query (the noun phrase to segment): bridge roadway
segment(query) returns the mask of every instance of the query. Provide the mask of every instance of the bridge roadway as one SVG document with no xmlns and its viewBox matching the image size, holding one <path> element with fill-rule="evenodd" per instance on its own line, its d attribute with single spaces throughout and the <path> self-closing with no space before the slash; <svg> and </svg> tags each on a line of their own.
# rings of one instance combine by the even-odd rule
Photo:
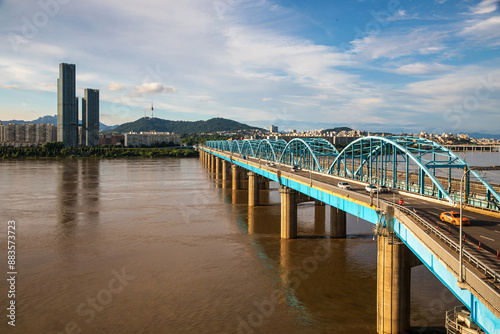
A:
<svg viewBox="0 0 500 334">
<path fill-rule="evenodd" d="M 469 218 L 471 222 L 471 226 L 464 226 L 463 231 L 465 238 L 464 248 L 485 262 L 500 275 L 500 259 L 497 259 L 497 251 L 500 251 L 500 213 L 496 214 L 488 211 L 480 212 L 477 210 L 472 211 L 463 207 L 463 216 Z M 442 212 L 454 210 L 453 211 L 459 212 L 459 207 L 454 207 L 445 201 L 438 201 L 410 193 L 406 193 L 401 191 L 391 191 L 378 194 L 379 199 L 384 201 L 393 203 L 398 201 L 401 196 L 404 200 L 404 206 L 413 210 L 420 216 L 437 227 L 441 230 L 448 233 L 448 237 L 458 243 L 459 235 L 459 226 L 457 226 L 441 221 L 439 217 Z M 290 173 L 317 181 L 336 186 L 341 181 L 348 182 L 351 186 L 350 192 L 356 193 L 366 197 L 366 202 L 369 203 L 369 196 L 365 189 L 367 183 L 363 183 L 340 177 L 312 172 L 305 170 L 295 172 L 291 172 L 291 166 L 284 165 L 273 167 L 266 166 L 266 161 L 256 159 L 248 156 L 246 160 L 262 165 L 261 168 L 276 172 L 281 169 L 283 173 L 290 174 Z M 479 249 L 479 242 L 481 242 L 481 249 Z M 377 198 L 375 194 L 374 201 L 375 203 Z"/>
<path fill-rule="evenodd" d="M 468 284 L 474 285 L 474 277 L 468 271 L 473 272 L 477 278 L 475 286 L 462 286 L 457 290 L 458 253 L 422 226 L 418 227 L 448 253 L 447 255 L 440 254 L 434 256 L 442 262 L 449 261 L 455 264 L 444 264 L 448 273 L 442 274 L 443 270 L 434 266 L 433 261 L 427 261 L 413 249 L 412 250 L 433 273 L 469 308 L 478 307 L 473 318 L 488 333 L 500 333 L 500 285 L 498 281 L 500 274 L 500 262 L 497 258 L 496 252 L 500 249 L 500 215 L 485 211 L 464 209 L 464 216 L 471 218 L 471 226 L 464 226 L 465 238 L 464 249 L 496 273 L 497 281 L 493 283 L 480 271 L 473 264 L 464 262 Z M 380 193 L 378 197 L 379 203 L 375 194 L 373 200 L 365 190 L 366 183 L 351 180 L 307 170 L 292 172 L 290 166 L 278 164 L 274 167 L 266 166 L 266 161 L 250 157 L 244 159 L 238 154 L 229 155 L 225 152 L 212 149 L 206 149 L 217 156 L 243 167 L 247 165 L 257 171 L 267 172 L 277 175 L 277 180 L 288 179 L 297 179 L 304 184 L 309 184 L 311 188 L 319 186 L 358 202 L 364 202 L 366 207 L 375 208 L 375 206 L 383 210 L 402 196 L 405 202 L 404 209 L 409 209 L 428 222 L 436 229 L 458 244 L 459 227 L 440 222 L 439 217 L 440 212 L 453 210 L 459 211 L 446 202 L 439 201 L 409 193 Z M 415 231 L 399 225 L 395 229 L 399 237 Z M 338 181 L 348 181 L 353 189 L 345 190 L 337 187 Z M 410 247 L 407 239 L 402 241 Z M 401 216 L 395 215 L 396 219 L 401 220 Z M 463 291 L 470 291 L 470 294 L 464 294 Z M 480 283 L 485 287 L 477 287 Z M 482 304 L 482 308 L 478 306 L 478 302 Z M 478 248 L 481 240 L 481 249 Z M 373 207 L 369 203 L 373 202 Z"/>
</svg>

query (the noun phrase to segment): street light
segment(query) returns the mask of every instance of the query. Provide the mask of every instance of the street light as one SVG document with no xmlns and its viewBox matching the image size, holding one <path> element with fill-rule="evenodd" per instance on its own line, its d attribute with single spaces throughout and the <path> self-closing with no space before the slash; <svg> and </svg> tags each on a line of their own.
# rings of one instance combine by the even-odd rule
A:
<svg viewBox="0 0 500 334">
<path fill-rule="evenodd" d="M 465 176 L 473 169 L 469 169 L 466 167 L 460 181 L 460 230 L 459 235 L 460 233 L 459 242 L 459 268 L 460 266 L 459 275 L 459 282 L 462 283 L 463 281 L 463 196 L 464 198 L 463 189 L 463 183 Z"/>
</svg>

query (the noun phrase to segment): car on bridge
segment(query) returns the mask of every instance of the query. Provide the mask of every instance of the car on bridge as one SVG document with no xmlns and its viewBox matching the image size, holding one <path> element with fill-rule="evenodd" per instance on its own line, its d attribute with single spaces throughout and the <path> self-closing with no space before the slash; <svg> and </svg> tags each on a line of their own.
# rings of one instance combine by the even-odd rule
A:
<svg viewBox="0 0 500 334">
<path fill-rule="evenodd" d="M 292 172 L 296 172 L 299 171 L 299 166 L 296 166 L 296 165 L 292 167 L 291 170 Z"/>
<path fill-rule="evenodd" d="M 441 221 L 450 223 L 456 225 L 460 226 L 460 214 L 457 212 L 451 211 L 447 211 L 449 212 L 444 212 L 440 214 L 440 219 Z M 462 224 L 465 225 L 470 225 L 470 221 L 467 217 L 462 217 Z"/>
<path fill-rule="evenodd" d="M 382 193 L 389 192 L 389 188 L 383 185 L 379 186 L 378 187 L 378 192 Z"/>
<path fill-rule="evenodd" d="M 378 193 L 379 190 L 377 186 L 370 184 L 365 187 L 365 190 L 370 193 Z"/>
<path fill-rule="evenodd" d="M 344 189 L 350 190 L 351 188 L 350 184 L 348 182 L 342 181 L 340 182 L 338 182 L 338 187 Z"/>
<path fill-rule="evenodd" d="M 267 165 L 265 166 L 270 167 L 276 167 L 276 164 L 273 162 L 269 162 L 265 164 Z"/>
</svg>

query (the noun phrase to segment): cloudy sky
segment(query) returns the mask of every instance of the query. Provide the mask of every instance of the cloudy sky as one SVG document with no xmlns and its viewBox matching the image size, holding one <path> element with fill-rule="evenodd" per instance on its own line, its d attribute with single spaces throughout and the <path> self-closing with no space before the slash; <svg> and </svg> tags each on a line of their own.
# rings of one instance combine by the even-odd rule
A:
<svg viewBox="0 0 500 334">
<path fill-rule="evenodd" d="M 0 120 L 19 119 L 32 120 L 42 116 L 56 114 L 56 86 L 59 62 L 77 64 L 77 95 L 82 96 L 84 88 L 100 88 L 102 122 L 109 125 L 132 121 L 142 116 L 153 100 L 155 107 L 155 117 L 177 120 L 194 120 L 224 117 L 263 127 L 276 123 L 281 129 L 317 129 L 340 125 L 373 131 L 414 132 L 479 132 L 500 134 L 500 13 L 498 0 L 352 0 L 348 1 L 320 0 L 299 1 L 271 0 L 99 0 L 0 0 Z"/>
</svg>

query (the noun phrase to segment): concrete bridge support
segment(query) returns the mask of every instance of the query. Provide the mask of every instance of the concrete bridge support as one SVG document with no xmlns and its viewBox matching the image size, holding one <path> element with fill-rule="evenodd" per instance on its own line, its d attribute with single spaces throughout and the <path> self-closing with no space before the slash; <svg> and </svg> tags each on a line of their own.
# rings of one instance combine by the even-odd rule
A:
<svg viewBox="0 0 500 334">
<path fill-rule="evenodd" d="M 215 157 L 215 178 L 218 179 L 220 174 L 221 174 L 221 159 L 217 157 Z"/>
<path fill-rule="evenodd" d="M 259 204 L 259 194 L 260 190 L 259 183 L 260 179 L 259 175 L 253 172 L 248 172 L 248 205 L 251 207 L 260 205 Z"/>
<path fill-rule="evenodd" d="M 281 238 L 286 239 L 293 239 L 297 237 L 297 192 L 294 190 L 287 187 L 282 186 L 279 191 L 281 196 Z"/>
<path fill-rule="evenodd" d="M 240 188 L 240 177 L 239 173 L 240 171 L 238 166 L 233 164 L 232 167 L 232 189 L 235 190 L 239 190 Z"/>
<path fill-rule="evenodd" d="M 385 232 L 384 235 L 379 235 L 378 240 L 377 288 L 377 330 L 379 334 L 409 333 L 410 327 L 410 288 L 412 257 L 411 251 L 395 236 Z"/>
<path fill-rule="evenodd" d="M 222 171 L 221 169 L 222 175 L 221 174 L 222 179 L 222 188 L 227 188 L 228 182 L 228 163 L 226 160 L 222 160 Z"/>
<path fill-rule="evenodd" d="M 326 209 L 325 203 L 322 202 L 318 200 L 315 200 L 314 215 L 314 222 L 315 226 L 314 228 L 315 234 L 322 235 L 326 234 L 325 233 L 325 207 Z"/>
<path fill-rule="evenodd" d="M 331 238 L 346 238 L 346 212 L 337 208 L 331 206 L 330 209 L 330 234 Z"/>
</svg>

